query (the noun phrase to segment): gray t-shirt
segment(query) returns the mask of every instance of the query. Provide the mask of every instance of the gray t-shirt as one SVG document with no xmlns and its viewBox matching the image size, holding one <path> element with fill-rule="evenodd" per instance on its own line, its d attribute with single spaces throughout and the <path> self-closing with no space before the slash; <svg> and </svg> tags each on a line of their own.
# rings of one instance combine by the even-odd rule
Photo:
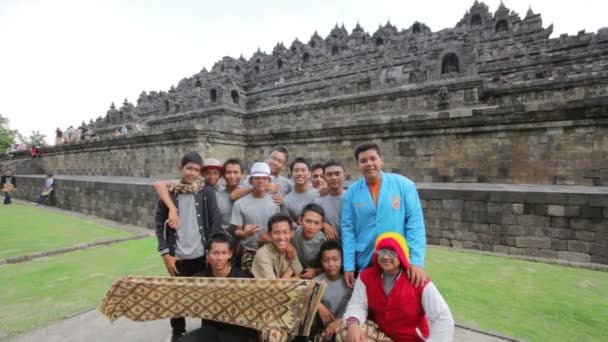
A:
<svg viewBox="0 0 608 342">
<path fill-rule="evenodd" d="M 352 289 L 347 286 L 342 276 L 338 280 L 332 281 L 328 279 L 325 273 L 323 273 L 313 279 L 313 280 L 326 282 L 327 286 L 321 302 L 327 307 L 336 319 L 344 317 L 343 316 L 352 293 Z"/>
<path fill-rule="evenodd" d="M 284 197 L 289 193 L 293 191 L 293 185 L 290 180 L 284 177 L 279 175 L 280 176 L 275 177 L 273 181 L 272 182 L 277 184 L 280 185 L 281 189 L 281 195 Z M 251 188 L 251 185 L 249 180 L 250 176 L 247 176 L 246 178 L 241 181 L 241 186 L 247 188 Z"/>
<path fill-rule="evenodd" d="M 325 221 L 333 227 L 336 231 L 339 236 L 341 236 L 341 223 L 342 207 L 343 199 L 344 195 L 335 196 L 328 194 L 315 199 L 314 203 L 318 204 L 324 209 L 325 215 Z"/>
<path fill-rule="evenodd" d="M 175 252 L 176 256 L 182 259 L 194 259 L 204 255 L 204 247 L 201 239 L 201 235 L 198 224 L 194 194 L 180 194 L 178 198 L 178 212 L 180 224 L 180 229 L 176 230 L 177 234 L 176 248 Z"/>
<path fill-rule="evenodd" d="M 243 227 L 248 224 L 258 225 L 262 227 L 260 231 L 251 237 L 241 240 L 241 244 L 245 249 L 255 251 L 260 247 L 258 241 L 258 240 L 263 234 L 267 232 L 267 224 L 270 217 L 279 212 L 281 208 L 275 204 L 270 194 L 266 194 L 263 198 L 255 198 L 252 193 L 234 202 L 230 222 L 231 225 Z"/>
<path fill-rule="evenodd" d="M 216 192 L 216 198 L 218 206 L 221 216 L 221 225 L 224 231 L 228 232 L 233 236 L 233 232 L 230 228 L 230 223 L 232 212 L 233 202 L 230 198 L 230 194 L 225 187 L 220 187 Z"/>
<path fill-rule="evenodd" d="M 306 205 L 311 203 L 319 197 L 319 190 L 311 187 L 308 191 L 300 193 L 296 192 L 295 189 L 285 196 L 283 200 L 283 204 L 287 209 L 289 213 L 293 220 L 297 222 L 301 214 L 303 209 Z"/>
<path fill-rule="evenodd" d="M 320 250 L 321 245 L 326 241 L 326 236 L 322 231 L 318 231 L 316 235 L 310 240 L 305 240 L 302 235 L 303 228 L 302 226 L 298 226 L 292 238 L 292 242 L 297 252 L 298 257 L 304 268 L 315 268 L 320 267 L 318 258 Z"/>
</svg>

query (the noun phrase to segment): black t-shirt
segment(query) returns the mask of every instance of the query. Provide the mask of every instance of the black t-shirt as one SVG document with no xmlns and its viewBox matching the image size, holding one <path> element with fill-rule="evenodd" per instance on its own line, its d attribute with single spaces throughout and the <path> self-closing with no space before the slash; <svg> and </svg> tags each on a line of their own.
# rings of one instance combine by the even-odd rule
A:
<svg viewBox="0 0 608 342">
<path fill-rule="evenodd" d="M 226 277 L 227 278 L 253 278 L 253 276 L 248 272 L 244 271 L 239 268 L 233 266 L 230 271 Z M 214 277 L 211 267 L 207 267 L 206 269 L 202 271 L 195 274 L 194 276 L 197 277 Z"/>
</svg>

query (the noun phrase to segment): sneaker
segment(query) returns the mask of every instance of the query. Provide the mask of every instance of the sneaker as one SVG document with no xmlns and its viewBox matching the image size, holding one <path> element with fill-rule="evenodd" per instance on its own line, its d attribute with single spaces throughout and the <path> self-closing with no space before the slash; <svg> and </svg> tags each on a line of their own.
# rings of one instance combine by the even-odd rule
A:
<svg viewBox="0 0 608 342">
<path fill-rule="evenodd" d="M 179 333 L 173 333 L 171 338 L 171 342 L 175 342 L 179 341 L 180 338 L 185 335 L 185 332 L 181 332 Z"/>
</svg>

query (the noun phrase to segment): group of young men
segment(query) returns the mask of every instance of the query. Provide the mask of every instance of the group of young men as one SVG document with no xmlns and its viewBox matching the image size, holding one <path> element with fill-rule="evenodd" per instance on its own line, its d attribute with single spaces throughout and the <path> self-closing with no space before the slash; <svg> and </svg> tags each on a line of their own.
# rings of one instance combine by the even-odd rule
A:
<svg viewBox="0 0 608 342">
<path fill-rule="evenodd" d="M 182 176 L 179 182 L 157 182 L 154 186 L 160 198 L 156 213 L 156 230 L 160 252 L 168 272 L 171 276 L 247 277 L 285 279 L 298 278 L 327 282 L 327 288 L 311 335 L 319 335 L 328 340 L 344 337 L 351 341 L 363 341 L 370 326 L 366 321 L 369 313 L 382 332 L 395 341 L 450 341 L 454 323 L 449 308 L 423 271 L 426 241 L 422 209 L 414 183 L 404 176 L 383 172 L 383 155 L 375 143 L 364 143 L 357 147 L 354 154 L 357 166 L 363 177 L 344 189 L 346 175 L 343 163 L 334 159 L 312 166 L 303 158 L 296 158 L 290 163 L 287 148 L 280 146 L 274 147 L 265 162 L 254 162 L 247 176 L 243 161 L 235 157 L 222 162 L 215 159 L 203 160 L 197 152 L 188 153 L 182 159 L 180 167 Z M 204 322 L 201 328 L 186 334 L 185 319 L 174 317 L 171 321 L 173 341 L 246 341 L 256 335 L 254 331 L 218 323 Z M 280 175 L 288 166 L 292 181 Z"/>
</svg>

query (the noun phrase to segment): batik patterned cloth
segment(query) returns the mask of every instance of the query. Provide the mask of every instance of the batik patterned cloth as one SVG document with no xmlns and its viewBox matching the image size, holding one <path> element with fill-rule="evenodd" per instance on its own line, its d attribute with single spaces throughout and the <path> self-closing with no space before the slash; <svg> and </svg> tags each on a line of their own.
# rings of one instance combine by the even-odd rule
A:
<svg viewBox="0 0 608 342">
<path fill-rule="evenodd" d="M 363 327 L 363 329 L 366 333 L 367 339 L 368 342 L 390 342 L 393 340 L 388 337 L 382 332 L 377 324 L 373 321 L 368 320 Z M 347 331 L 344 327 L 340 327 L 336 333 L 336 342 L 347 342 Z"/>
<path fill-rule="evenodd" d="M 130 276 L 119 279 L 109 290 L 99 309 L 105 315 L 112 321 L 122 316 L 134 321 L 146 321 L 176 317 L 192 317 L 228 323 L 260 330 L 267 341 L 286 341 L 291 337 L 298 335 L 308 335 L 316 311 L 327 285 L 308 280 L 241 279 L 233 278 L 159 277 L 140 277 Z"/>
</svg>

